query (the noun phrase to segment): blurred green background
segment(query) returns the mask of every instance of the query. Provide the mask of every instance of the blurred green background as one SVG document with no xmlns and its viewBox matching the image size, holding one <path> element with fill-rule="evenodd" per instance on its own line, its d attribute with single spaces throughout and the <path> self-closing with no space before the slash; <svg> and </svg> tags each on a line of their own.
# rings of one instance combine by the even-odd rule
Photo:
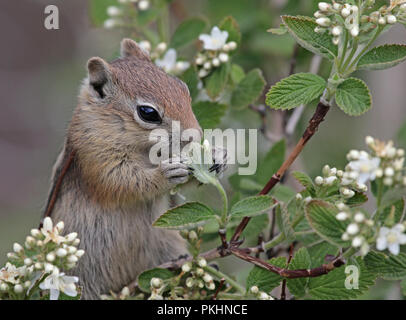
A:
<svg viewBox="0 0 406 320">
<path fill-rule="evenodd" d="M 117 55 L 119 43 L 122 37 L 132 35 L 124 30 L 108 30 L 92 25 L 89 18 L 90 2 L 82 0 L 56 0 L 51 2 L 59 7 L 60 30 L 47 30 L 43 27 L 45 6 L 51 3 L 41 0 L 10 0 L 0 2 L 0 34 L 2 46 L 0 53 L 0 99 L 1 103 L 0 134 L 0 266 L 5 262 L 5 257 L 15 241 L 23 242 L 30 229 L 38 224 L 48 191 L 51 168 L 62 145 L 66 128 L 76 104 L 79 85 L 86 74 L 85 66 L 88 59 L 93 56 L 111 59 Z M 233 15 L 240 25 L 242 36 L 242 47 L 234 59 L 246 69 L 259 68 L 263 70 L 268 83 L 267 88 L 288 74 L 294 43 L 288 35 L 278 37 L 265 31 L 280 24 L 280 14 L 312 14 L 318 1 L 310 0 L 174 0 L 171 4 L 171 28 L 175 29 L 178 24 L 187 17 L 201 15 L 209 17 L 210 25 L 214 25 L 227 15 Z M 363 148 L 364 136 L 369 135 L 382 139 L 391 139 L 396 137 L 406 118 L 406 63 L 393 69 L 360 75 L 370 86 L 375 106 L 364 116 L 357 118 L 349 117 L 339 110 L 332 110 L 319 132 L 305 149 L 298 167 L 313 176 L 319 173 L 321 166 L 327 163 L 337 166 L 344 166 L 346 152 L 353 148 Z M 244 110 L 235 114 L 230 114 L 223 119 L 222 127 L 247 128 L 260 128 L 259 116 L 251 110 Z M 392 283 L 381 283 L 369 298 L 400 298 L 400 289 Z M 397 43 L 406 42 L 405 28 L 397 25 L 385 38 L 385 42 Z M 297 71 L 308 72 L 311 55 L 304 50 L 299 50 Z M 312 106 L 308 106 L 297 129 L 297 136 L 306 124 L 312 112 Z M 263 154 L 272 145 L 268 140 L 260 135 L 259 148 Z M 233 263 L 232 273 L 237 274 L 236 260 L 228 257 L 223 263 L 225 267 Z M 280 115 L 271 112 L 269 122 L 274 123 Z M 322 64 L 321 74 L 330 72 Z M 249 270 L 246 264 L 238 262 L 242 269 Z M 192 190 L 190 197 L 196 196 Z M 91 3 L 97 6 L 97 0 Z"/>
</svg>

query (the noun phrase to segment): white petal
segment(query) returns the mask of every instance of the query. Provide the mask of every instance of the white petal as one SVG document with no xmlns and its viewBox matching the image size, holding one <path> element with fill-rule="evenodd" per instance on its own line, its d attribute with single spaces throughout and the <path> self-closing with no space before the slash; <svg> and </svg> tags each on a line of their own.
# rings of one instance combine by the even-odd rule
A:
<svg viewBox="0 0 406 320">
<path fill-rule="evenodd" d="M 370 173 L 360 173 L 359 178 L 358 176 L 357 182 L 360 184 L 365 184 L 370 178 Z"/>
<path fill-rule="evenodd" d="M 50 217 L 46 217 L 43 222 L 43 229 L 47 231 L 52 231 L 53 225 L 52 221 Z"/>
<path fill-rule="evenodd" d="M 79 278 L 74 276 L 64 276 L 63 279 L 64 282 L 67 283 L 74 283 L 78 282 Z"/>
<path fill-rule="evenodd" d="M 400 248 L 399 243 L 392 243 L 390 244 L 389 244 L 388 248 L 391 253 L 395 255 L 398 255 L 400 251 Z"/>
<path fill-rule="evenodd" d="M 382 227 L 381 229 L 380 227 L 379 233 L 379 237 L 386 237 L 386 236 L 390 231 L 390 229 L 386 227 Z"/>
<path fill-rule="evenodd" d="M 400 234 L 399 237 L 398 235 L 399 243 L 403 245 L 404 244 L 406 244 L 406 236 L 405 234 Z"/>
<path fill-rule="evenodd" d="M 55 289 L 51 289 L 50 292 L 50 300 L 58 300 L 59 296 L 59 292 L 60 294 L 59 290 Z"/>
<path fill-rule="evenodd" d="M 70 288 L 66 287 L 64 290 L 64 294 L 65 294 L 71 297 L 75 297 L 77 296 L 77 292 L 76 289 L 74 290 Z"/>
<path fill-rule="evenodd" d="M 386 249 L 387 246 L 386 237 L 379 237 L 376 242 L 376 246 L 378 250 L 382 251 Z"/>
</svg>

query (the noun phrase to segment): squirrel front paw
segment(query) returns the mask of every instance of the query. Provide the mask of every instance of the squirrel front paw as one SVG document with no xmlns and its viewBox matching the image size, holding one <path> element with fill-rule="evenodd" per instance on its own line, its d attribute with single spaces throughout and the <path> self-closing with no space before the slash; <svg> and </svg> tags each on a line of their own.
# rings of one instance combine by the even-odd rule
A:
<svg viewBox="0 0 406 320">
<path fill-rule="evenodd" d="M 171 158 L 161 162 L 161 169 L 163 174 L 165 178 L 167 178 L 169 183 L 172 187 L 177 185 L 182 184 L 187 182 L 190 174 L 190 170 L 185 162 L 185 159 L 179 158 Z"/>
</svg>

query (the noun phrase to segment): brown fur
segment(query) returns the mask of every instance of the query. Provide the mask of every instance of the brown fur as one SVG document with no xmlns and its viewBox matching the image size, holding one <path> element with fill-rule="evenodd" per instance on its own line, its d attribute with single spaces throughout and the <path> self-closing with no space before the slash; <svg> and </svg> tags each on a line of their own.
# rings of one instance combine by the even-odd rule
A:
<svg viewBox="0 0 406 320">
<path fill-rule="evenodd" d="M 63 180 L 51 216 L 54 221 L 64 221 L 66 232 L 78 232 L 81 242 L 80 246 L 86 253 L 79 261 L 78 265 L 71 273 L 79 276 L 80 283 L 84 288 L 83 299 L 98 299 L 101 294 L 119 290 L 136 278 L 140 271 L 177 257 L 185 252 L 184 244 L 177 232 L 158 229 L 151 226 L 152 222 L 169 208 L 168 190 L 178 183 L 170 172 L 187 172 L 182 163 L 169 166 L 151 164 L 148 157 L 149 150 L 153 143 L 148 140 L 151 129 L 143 126 L 133 119 L 138 100 L 159 107 L 163 114 L 163 123 L 158 127 L 170 131 L 172 119 L 180 121 L 182 129 L 193 128 L 201 130 L 191 109 L 189 92 L 185 84 L 156 67 L 142 50 L 131 39 L 122 41 L 122 57 L 109 64 L 100 58 L 91 58 L 88 63 L 89 77 L 85 80 L 80 93 L 79 102 L 69 126 L 65 145 L 55 165 L 52 179 L 54 185 L 71 152 L 75 152 L 74 158 Z"/>
</svg>

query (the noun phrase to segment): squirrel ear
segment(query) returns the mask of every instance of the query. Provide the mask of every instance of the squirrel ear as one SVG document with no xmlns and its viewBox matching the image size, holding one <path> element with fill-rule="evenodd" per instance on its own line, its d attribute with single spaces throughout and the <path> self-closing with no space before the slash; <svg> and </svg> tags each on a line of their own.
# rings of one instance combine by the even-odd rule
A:
<svg viewBox="0 0 406 320">
<path fill-rule="evenodd" d="M 98 94 L 99 94 L 100 98 L 105 98 L 105 93 L 102 89 L 109 80 L 111 76 L 110 66 L 106 61 L 98 57 L 94 57 L 90 59 L 87 64 L 88 70 L 89 83 Z"/>
<path fill-rule="evenodd" d="M 141 48 L 136 42 L 131 39 L 127 38 L 126 38 L 121 41 L 121 56 L 124 57 L 128 57 L 133 56 L 142 59 L 150 61 L 150 57 L 148 52 Z"/>
</svg>

